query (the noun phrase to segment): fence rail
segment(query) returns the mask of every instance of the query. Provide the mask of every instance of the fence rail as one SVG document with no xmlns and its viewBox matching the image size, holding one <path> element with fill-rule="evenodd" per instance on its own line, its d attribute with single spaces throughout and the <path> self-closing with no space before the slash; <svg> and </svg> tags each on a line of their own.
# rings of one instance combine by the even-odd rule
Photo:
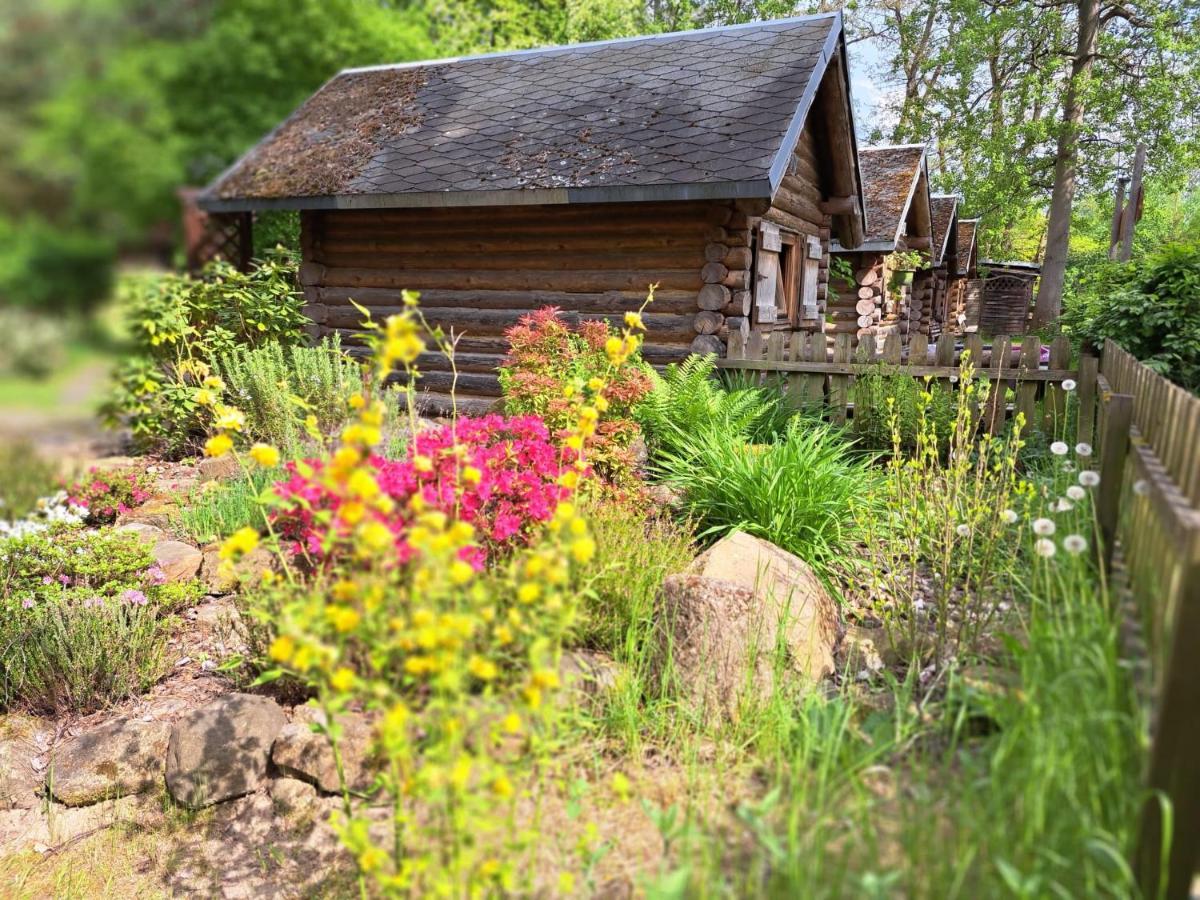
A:
<svg viewBox="0 0 1200 900">
<path fill-rule="evenodd" d="M 953 335 L 943 334 L 932 347 L 924 334 L 911 335 L 906 349 L 899 334 L 888 335 L 881 348 L 866 339 L 853 349 L 849 334 L 840 334 L 830 348 L 825 336 L 793 332 L 775 332 L 765 336 L 755 331 L 746 339 L 731 334 L 727 357 L 716 362 L 720 368 L 778 374 L 786 383 L 785 391 L 797 406 L 825 405 L 833 422 L 845 423 L 852 409 L 852 386 L 855 376 L 891 370 L 894 374 L 945 381 L 957 380 L 965 357 L 974 366 L 976 379 L 992 383 L 989 403 L 981 412 L 985 427 L 993 433 L 1001 431 L 1010 414 L 1024 413 L 1027 428 L 1039 425 L 1047 432 L 1059 431 L 1065 419 L 1066 395 L 1063 382 L 1074 381 L 1079 392 L 1078 440 L 1092 441 L 1093 425 L 1098 359 L 1084 355 L 1078 368 L 1070 368 L 1071 348 L 1066 338 L 1057 338 L 1050 346 L 1044 369 L 1041 342 L 1035 334 L 1016 342 L 1001 334 L 985 346 L 980 335 L 968 335 L 959 348 Z M 1015 396 L 1010 410 L 1005 393 L 996 386 L 1011 388 Z M 1042 421 L 1036 421 L 1038 399 L 1044 400 Z"/>
</svg>

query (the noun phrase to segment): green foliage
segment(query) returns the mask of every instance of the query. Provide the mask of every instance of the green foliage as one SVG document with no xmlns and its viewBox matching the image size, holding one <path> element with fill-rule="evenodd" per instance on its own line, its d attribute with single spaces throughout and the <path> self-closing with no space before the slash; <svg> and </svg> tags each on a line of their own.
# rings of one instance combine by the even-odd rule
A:
<svg viewBox="0 0 1200 900">
<path fill-rule="evenodd" d="M 941 390 L 928 391 L 930 400 L 925 403 L 926 386 L 908 374 L 889 375 L 882 368 L 878 371 L 857 376 L 851 388 L 851 398 L 854 404 L 852 430 L 859 446 L 872 451 L 890 451 L 893 447 L 893 423 L 898 433 L 901 449 L 907 452 L 916 449 L 922 428 L 931 429 L 938 446 L 945 447 L 948 443 L 955 419 L 955 405 L 952 393 Z"/>
<path fill-rule="evenodd" d="M 592 502 L 584 511 L 596 540 L 596 554 L 578 580 L 583 599 L 575 640 L 584 645 L 618 655 L 634 649 L 626 646 L 628 635 L 642 635 L 652 625 L 652 612 L 664 578 L 683 569 L 694 556 L 690 530 L 665 517 L 649 515 L 628 503 L 614 502 Z"/>
<path fill-rule="evenodd" d="M 106 530 L 93 532 L 69 528 L 56 529 L 0 540 L 0 708 L 19 706 L 54 712 L 85 712 L 104 707 L 148 687 L 164 672 L 163 658 L 171 611 L 197 599 L 197 584 L 167 584 L 152 563 L 151 551 L 136 535 Z"/>
<path fill-rule="evenodd" d="M 307 416 L 315 416 L 318 428 L 327 435 L 336 432 L 350 417 L 349 398 L 364 389 L 364 377 L 371 379 L 359 365 L 342 351 L 339 337 L 325 338 L 315 347 L 286 346 L 273 341 L 256 347 L 236 347 L 213 357 L 213 371 L 227 383 L 226 399 L 246 414 L 246 432 L 250 438 L 272 444 L 287 456 L 295 458 L 303 455 L 303 446 L 309 438 L 305 422 Z"/>
<path fill-rule="evenodd" d="M 662 449 L 652 462 L 652 470 L 663 481 L 683 493 L 682 508 L 696 519 L 701 539 L 715 539 L 736 529 L 759 536 L 797 555 L 821 571 L 845 554 L 858 533 L 851 509 L 862 500 L 872 477 L 867 465 L 857 461 L 842 433 L 834 427 L 793 417 L 777 444 L 748 445 L 742 435 L 714 425 L 680 437 L 672 447 Z"/>
<path fill-rule="evenodd" d="M 1140 261 L 1129 264 L 1109 264 L 1095 268 L 1090 279 L 1083 281 L 1065 319 L 1072 331 L 1095 346 L 1100 346 L 1106 338 L 1112 339 L 1150 367 L 1193 391 L 1200 390 L 1200 241 L 1184 244 L 1169 244 Z"/>
<path fill-rule="evenodd" d="M 82 229 L 63 230 L 53 227 L 39 217 L 29 215 L 10 223 L 0 213 L 0 306 L 8 303 L 46 314 L 61 316 L 91 312 L 111 291 L 111 260 L 114 250 L 111 240 Z"/>
<path fill-rule="evenodd" d="M 111 392 L 103 410 L 110 422 L 127 422 L 138 444 L 177 453 L 184 451 L 203 433 L 195 387 L 209 373 L 216 358 L 242 347 L 253 348 L 272 343 L 290 346 L 304 341 L 302 302 L 295 285 L 296 265 L 289 255 L 281 252 L 260 262 L 247 274 L 224 263 L 213 263 L 200 278 L 177 274 L 132 276 L 122 283 L 119 299 L 128 323 L 131 347 L 115 370 Z"/>
<path fill-rule="evenodd" d="M 275 480 L 285 475 L 280 469 L 266 469 L 257 466 L 249 470 L 249 480 L 245 477 L 238 477 L 223 481 L 201 493 L 184 507 L 180 514 L 180 526 L 197 544 L 204 544 L 227 537 L 247 525 L 261 531 L 265 524 L 262 501 L 263 494 Z"/>
<path fill-rule="evenodd" d="M 51 495 L 59 484 L 61 474 L 56 466 L 44 457 L 27 441 L 9 442 L 0 441 L 0 521 L 14 521 L 23 517 L 34 508 L 38 500 Z"/>
<path fill-rule="evenodd" d="M 652 454 L 668 454 L 681 451 L 689 445 L 693 437 L 708 429 L 724 432 L 732 440 L 739 438 L 757 443 L 773 440 L 784 431 L 791 413 L 778 390 L 757 385 L 740 373 L 724 373 L 724 385 L 716 379 L 715 355 L 692 355 L 680 363 L 669 365 L 662 374 L 652 373 L 652 390 L 635 409 L 635 415 L 645 430 Z"/>
<path fill-rule="evenodd" d="M 0 358 L 0 377 L 12 375 L 38 379 L 44 379 L 63 363 L 65 357 L 64 348 L 68 338 L 68 329 L 61 319 L 56 319 L 17 307 L 0 307 L 0 334 L 4 334 L 5 352 Z"/>
</svg>

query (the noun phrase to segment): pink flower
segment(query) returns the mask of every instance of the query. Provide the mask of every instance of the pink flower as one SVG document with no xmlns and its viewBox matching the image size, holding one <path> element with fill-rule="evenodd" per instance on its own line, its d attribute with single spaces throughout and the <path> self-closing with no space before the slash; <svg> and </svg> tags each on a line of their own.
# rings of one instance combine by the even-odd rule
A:
<svg viewBox="0 0 1200 900">
<path fill-rule="evenodd" d="M 135 589 L 128 589 L 121 596 L 122 601 L 133 605 L 144 606 L 148 604 L 148 598 L 142 591 Z"/>
<path fill-rule="evenodd" d="M 164 570 L 159 565 L 154 565 L 146 570 L 145 574 L 151 585 L 161 585 L 167 583 L 168 577 Z"/>
<path fill-rule="evenodd" d="M 28 609 L 32 608 L 34 605 L 34 600 L 28 597 L 23 600 L 22 604 L 23 608 Z"/>
</svg>

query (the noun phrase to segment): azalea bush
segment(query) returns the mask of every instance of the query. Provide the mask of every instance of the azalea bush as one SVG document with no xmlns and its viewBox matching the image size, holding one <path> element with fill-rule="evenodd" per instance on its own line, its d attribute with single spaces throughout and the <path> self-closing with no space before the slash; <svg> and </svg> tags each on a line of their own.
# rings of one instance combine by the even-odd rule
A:
<svg viewBox="0 0 1200 900">
<path fill-rule="evenodd" d="M 419 432 L 402 460 L 387 460 L 373 453 L 363 458 L 356 450 L 343 446 L 329 461 L 313 460 L 287 464 L 291 477 L 275 486 L 281 503 L 272 519 L 281 536 L 294 542 L 294 553 L 319 562 L 345 553 L 357 528 L 365 522 L 386 528 L 393 538 L 398 563 L 412 559 L 411 532 L 421 512 L 435 511 L 473 526 L 476 536 L 470 561 L 480 567 L 489 557 L 530 541 L 539 528 L 552 519 L 556 505 L 571 492 L 561 479 L 574 480 L 578 450 L 555 446 L 543 421 L 533 416 L 510 418 L 492 416 L 458 419 L 454 424 Z M 352 471 L 357 481 L 349 492 L 341 490 L 341 479 Z"/>
<path fill-rule="evenodd" d="M 45 530 L 0 539 L 0 709 L 21 706 L 47 712 L 88 712 L 145 689 L 162 675 L 171 612 L 197 599 L 199 591 L 195 583 L 169 583 L 165 572 L 153 564 L 150 548 L 135 535 L 108 530 L 91 531 L 57 524 Z"/>
<path fill-rule="evenodd" d="M 605 320 L 583 321 L 575 332 L 567 325 L 558 309 L 549 306 L 526 316 L 506 334 L 511 347 L 499 375 L 507 414 L 540 416 L 556 440 L 569 435 L 578 398 L 599 380 L 605 382 L 602 400 L 604 416 L 590 445 L 590 460 L 599 476 L 621 486 L 631 486 L 636 473 L 635 443 L 640 436 L 640 428 L 632 416 L 632 409 L 651 390 L 650 370 L 635 349 L 621 367 L 613 372 L 609 354 L 626 339 L 616 334 Z M 640 313 L 629 313 L 629 321 L 640 326 Z"/>
<path fill-rule="evenodd" d="M 92 467 L 84 477 L 66 487 L 67 502 L 86 511 L 86 519 L 93 524 L 111 524 L 119 514 L 144 503 L 151 496 L 149 491 L 151 480 L 143 470 L 102 470 Z"/>
<path fill-rule="evenodd" d="M 330 723 L 321 728 L 338 758 L 342 714 L 361 709 L 375 725 L 374 748 L 383 764 L 373 785 L 391 807 L 390 835 L 382 838 L 344 784 L 342 811 L 335 824 L 363 876 L 387 895 L 531 893 L 534 885 L 523 860 L 539 843 L 536 822 L 520 821 L 525 780 L 554 738 L 559 653 L 577 615 L 576 580 L 596 556 L 597 544 L 573 497 L 591 473 L 590 450 L 603 422 L 607 384 L 635 354 L 640 340 L 632 327 L 605 349 L 607 365 L 572 394 L 569 412 L 557 434 L 535 416 L 461 419 L 433 431 L 418 432 L 412 397 L 420 376 L 416 362 L 431 335 L 443 353 L 454 349 L 422 319 L 413 295 L 406 295 L 405 311 L 380 324 L 367 320 L 378 382 L 401 369 L 415 438 L 405 458 L 390 462 L 377 456 L 385 407 L 369 390 L 349 398 L 355 416 L 323 457 L 293 465 L 262 535 L 250 526 L 235 532 L 220 549 L 227 565 L 264 544 L 278 554 L 280 575 L 269 571 L 244 601 L 254 637 L 265 645 L 263 681 L 287 676 L 312 695 Z M 213 433 L 204 446 L 211 457 L 233 453 L 247 472 L 279 463 L 278 449 L 257 443 L 246 449 L 245 418 L 235 406 L 216 400 L 210 406 Z"/>
</svg>

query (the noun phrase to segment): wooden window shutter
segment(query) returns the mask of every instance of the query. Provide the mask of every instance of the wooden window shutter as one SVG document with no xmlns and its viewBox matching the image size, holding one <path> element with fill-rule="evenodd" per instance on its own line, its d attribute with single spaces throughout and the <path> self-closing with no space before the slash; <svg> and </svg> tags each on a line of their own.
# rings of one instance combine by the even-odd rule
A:
<svg viewBox="0 0 1200 900">
<path fill-rule="evenodd" d="M 780 274 L 779 258 L 782 244 L 778 226 L 768 222 L 761 222 L 759 228 L 759 238 L 756 256 L 756 279 L 754 299 L 756 310 L 757 323 L 770 324 L 777 322 L 777 296 Z"/>
<path fill-rule="evenodd" d="M 806 248 L 803 264 L 800 295 L 801 316 L 805 319 L 816 319 L 819 313 L 817 295 L 819 270 L 820 262 L 823 256 L 823 249 L 820 239 L 814 236 L 807 236 L 805 242 Z"/>
</svg>

